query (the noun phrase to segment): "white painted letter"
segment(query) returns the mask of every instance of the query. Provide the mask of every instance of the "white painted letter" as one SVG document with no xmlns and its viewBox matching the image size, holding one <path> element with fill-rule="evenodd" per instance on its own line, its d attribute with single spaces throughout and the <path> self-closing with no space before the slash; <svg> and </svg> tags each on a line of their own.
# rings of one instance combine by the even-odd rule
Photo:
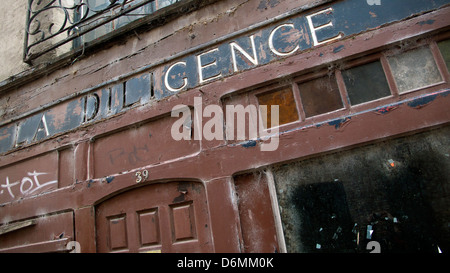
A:
<svg viewBox="0 0 450 273">
<path fill-rule="evenodd" d="M 254 35 L 251 35 L 250 38 L 252 46 L 253 56 L 252 58 L 247 52 L 245 52 L 243 48 L 236 43 L 234 42 L 230 43 L 231 50 L 232 54 L 233 63 L 234 71 L 237 72 L 238 70 L 237 65 L 236 56 L 234 48 L 235 48 L 241 52 L 248 60 L 256 66 L 257 64 L 258 66 L 258 62 L 256 50 L 254 39 Z"/>
<path fill-rule="evenodd" d="M 198 68 L 199 79 L 199 83 L 201 84 L 204 82 L 218 78 L 221 76 L 221 72 L 220 72 L 217 74 L 205 79 L 203 77 L 202 69 L 210 66 L 217 65 L 217 62 L 214 58 L 214 61 L 204 65 L 202 65 L 201 58 L 202 56 L 213 52 L 218 51 L 218 47 L 207 52 L 201 54 L 197 56 Z"/>
<path fill-rule="evenodd" d="M 38 135 L 39 132 L 44 131 L 46 137 L 50 136 L 46 120 L 45 114 L 43 114 L 40 122 L 33 138 L 33 141 L 38 140 L 42 139 L 41 138 L 37 139 Z"/>
<path fill-rule="evenodd" d="M 83 123 L 86 122 L 88 122 L 94 120 L 94 119 L 98 113 L 99 109 L 100 101 L 98 94 L 94 93 L 92 94 L 90 94 L 85 97 L 84 110 L 84 114 Z M 92 112 L 88 113 L 88 105 L 91 105 L 89 104 L 93 104 L 93 107 Z M 124 93 L 124 98 L 126 97 Z"/>
<path fill-rule="evenodd" d="M 331 12 L 333 12 L 333 10 L 330 6 L 330 8 L 326 9 L 310 15 L 306 16 L 309 26 L 312 35 L 314 46 L 317 46 L 332 41 L 339 39 L 343 37 L 344 36 L 340 33 L 336 36 L 326 40 L 319 42 L 317 38 L 316 31 L 327 27 L 332 27 L 333 25 L 331 21 L 326 24 L 316 27 L 314 27 L 313 23 L 311 18 L 320 14 Z"/>
<path fill-rule="evenodd" d="M 292 24 L 284 24 L 277 27 L 270 33 L 269 40 L 269 47 L 271 51 L 275 54 L 279 56 L 287 56 L 292 54 L 299 49 L 299 47 L 298 45 L 292 50 L 288 52 L 280 52 L 274 48 L 273 42 L 273 38 L 276 31 L 281 28 L 284 27 L 289 27 L 294 28 L 294 25 Z"/>
<path fill-rule="evenodd" d="M 170 86 L 168 81 L 170 72 L 171 72 L 172 68 L 178 65 L 182 65 L 186 66 L 186 62 L 178 62 L 170 66 L 165 75 L 164 80 L 165 87 L 170 91 L 173 92 L 177 92 L 181 90 L 185 87 L 186 87 L 188 82 L 186 77 L 183 78 L 183 84 L 182 86 L 178 88 L 174 88 Z"/>
</svg>

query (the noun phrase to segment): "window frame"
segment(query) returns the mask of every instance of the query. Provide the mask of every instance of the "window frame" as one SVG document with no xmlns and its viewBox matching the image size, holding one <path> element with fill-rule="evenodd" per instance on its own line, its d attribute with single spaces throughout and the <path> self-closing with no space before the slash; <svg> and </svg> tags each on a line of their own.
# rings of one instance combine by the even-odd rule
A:
<svg viewBox="0 0 450 273">
<path fill-rule="evenodd" d="M 149 3 L 155 2 L 159 0 L 145 0 L 123 11 L 88 30 L 84 30 L 80 31 L 78 25 L 74 24 L 46 37 L 43 39 L 32 40 L 36 34 L 29 33 L 33 22 L 33 18 L 36 19 L 36 12 L 44 12 L 40 10 L 34 12 L 34 16 L 31 10 L 31 6 L 34 0 L 29 0 L 27 11 L 27 19 L 25 27 L 25 34 L 23 53 L 23 62 L 32 65 L 42 63 L 41 58 L 45 59 L 49 52 L 56 50 L 65 45 L 69 44 L 70 49 L 64 50 L 56 56 L 51 56 L 51 63 L 53 63 L 76 56 L 81 56 L 103 44 L 117 40 L 121 37 L 128 35 L 135 35 L 142 31 L 148 31 L 158 27 L 178 18 L 182 15 L 201 8 L 212 3 L 220 0 L 178 0 L 174 3 L 155 10 L 154 12 L 135 20 L 109 32 L 89 42 L 81 42 L 80 37 L 88 33 L 123 16 L 127 13 L 131 13 Z M 106 12 L 114 7 L 121 7 L 116 5 L 103 10 Z M 67 37 L 58 38 L 58 34 Z M 75 14 L 67 14 L 72 18 Z M 66 33 L 72 28 L 70 35 Z M 38 48 L 42 44 L 44 49 Z M 78 26 L 78 30 L 74 29 Z M 51 7 L 46 9 L 53 9 Z"/>
<path fill-rule="evenodd" d="M 351 117 L 351 116 L 370 111 L 374 111 L 378 108 L 393 104 L 420 96 L 432 93 L 450 87 L 450 68 L 447 68 L 444 58 L 441 53 L 437 44 L 438 42 L 450 39 L 450 31 L 426 38 L 416 37 L 403 40 L 398 43 L 372 51 L 359 53 L 359 54 L 318 66 L 276 79 L 270 83 L 266 83 L 265 86 L 250 87 L 228 94 L 222 98 L 223 106 L 226 107 L 226 98 L 237 96 L 242 96 L 241 100 L 245 97 L 246 103 L 259 106 L 258 96 L 267 93 L 279 91 L 287 88 L 291 88 L 299 116 L 298 120 L 270 128 L 266 128 L 265 132 L 278 127 L 281 131 L 287 131 L 298 128 L 308 128 L 312 126 L 321 126 L 321 124 L 337 119 Z M 434 61 L 443 80 L 433 84 L 399 93 L 392 71 L 387 58 L 391 56 L 403 53 L 420 47 L 429 47 L 432 53 Z M 365 102 L 353 105 L 350 102 L 342 73 L 342 71 L 370 63 L 375 61 L 380 61 L 390 91 L 390 95 Z M 306 117 L 300 95 L 299 84 L 320 78 L 331 74 L 334 74 L 343 104 L 342 108 L 328 112 L 308 117 Z M 234 100 L 235 103 L 239 101 Z"/>
</svg>

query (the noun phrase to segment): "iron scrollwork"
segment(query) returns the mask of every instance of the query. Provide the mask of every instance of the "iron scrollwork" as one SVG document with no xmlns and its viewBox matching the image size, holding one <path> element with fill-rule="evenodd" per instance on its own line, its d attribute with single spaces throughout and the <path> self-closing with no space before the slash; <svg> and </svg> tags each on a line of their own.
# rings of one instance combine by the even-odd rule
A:
<svg viewBox="0 0 450 273">
<path fill-rule="evenodd" d="M 23 58 L 25 62 L 29 63 L 40 56 L 76 39 L 85 34 L 122 16 L 126 15 L 143 6 L 155 2 L 155 0 L 29 0 L 27 14 L 25 37 L 24 54 Z"/>
</svg>

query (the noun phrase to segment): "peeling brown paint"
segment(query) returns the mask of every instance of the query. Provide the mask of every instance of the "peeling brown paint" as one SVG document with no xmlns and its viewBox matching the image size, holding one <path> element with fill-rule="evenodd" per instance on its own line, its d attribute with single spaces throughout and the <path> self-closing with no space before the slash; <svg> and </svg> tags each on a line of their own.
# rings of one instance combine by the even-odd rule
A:
<svg viewBox="0 0 450 273">
<path fill-rule="evenodd" d="M 162 90 L 165 83 L 150 77 L 164 74 L 163 62 L 147 70 L 129 74 L 132 70 L 168 57 L 171 53 L 200 45 L 230 32 L 243 29 L 247 40 L 253 32 L 256 40 L 265 37 L 259 29 L 245 30 L 249 26 L 288 11 L 290 7 L 298 7 L 298 1 L 221 1 L 198 13 L 188 27 L 178 28 L 173 24 L 161 26 L 162 36 L 152 39 L 153 32 L 138 34 L 142 38 L 130 37 L 120 46 L 113 46 L 76 62 L 73 66 L 30 82 L 13 92 L 4 120 L 13 119 L 11 127 L 0 129 L 0 141 L 7 141 L 25 117 L 36 115 L 37 127 L 43 134 L 42 113 L 46 114 L 48 126 L 63 126 L 66 120 L 62 113 L 69 112 L 79 116 L 81 125 L 4 153 L 0 160 L 0 200 L 0 227 L 30 219 L 36 220 L 36 224 L 2 235 L 0 251 L 64 251 L 67 243 L 75 238 L 81 245 L 83 252 L 108 251 L 108 220 L 114 227 L 113 251 L 143 250 L 225 252 L 278 252 L 285 248 L 279 237 L 286 223 L 275 217 L 273 197 L 285 201 L 290 187 L 280 187 L 279 173 L 275 173 L 276 188 L 271 191 L 269 181 L 264 170 L 284 166 L 292 171 L 297 162 L 317 158 L 353 148 L 375 146 L 382 141 L 413 140 L 417 132 L 425 132 L 430 143 L 439 136 L 433 129 L 444 130 L 450 122 L 449 106 L 449 74 L 442 59 L 437 65 L 443 82 L 399 94 L 393 78 L 387 78 L 392 95 L 352 106 L 345 95 L 345 84 L 339 71 L 377 59 L 398 42 L 411 42 L 426 37 L 432 45 L 435 40 L 446 39 L 448 7 L 346 37 L 337 43 L 326 44 L 234 73 L 231 67 L 227 76 L 160 99 L 145 98 L 137 91 L 124 97 L 121 88 L 142 75 L 149 75 L 148 92 Z M 292 88 L 292 107 L 296 114 L 279 127 L 279 150 L 262 153 L 259 147 L 265 140 L 260 138 L 237 143 L 217 140 L 174 141 L 169 132 L 175 118 L 170 117 L 171 110 L 178 104 L 193 106 L 195 97 L 202 97 L 204 105 L 258 104 L 258 95 L 287 87 Z M 305 115 L 298 84 L 335 72 L 342 108 L 312 116 Z M 282 35 L 289 47 L 279 49 L 287 52 L 293 49 L 292 43 L 303 39 L 306 44 L 313 45 L 307 26 L 298 26 L 298 30 L 288 29 Z M 130 231 L 143 223 L 153 224 L 157 217 L 164 229 L 158 234 L 147 233 L 130 235 L 136 244 L 124 239 L 124 228 Z M 407 165 L 395 157 L 393 168 L 386 157 L 378 168 L 390 174 Z M 51 185 L 31 194 L 30 181 L 34 183 L 35 175 L 41 182 L 59 180 L 57 185 Z M 195 57 L 207 51 L 208 47 L 200 47 L 171 61 L 175 62 L 190 54 Z M 285 234 L 291 252 L 294 247 L 292 229 L 288 227 Z M 141 222 L 124 221 L 124 215 L 139 216 Z M 257 49 L 263 53 L 257 56 L 262 59 L 270 58 L 262 44 Z M 174 79 L 189 76 L 188 70 L 172 75 Z M 329 6 L 324 5 L 306 11 L 309 15 Z M 14 200 L 2 198 L 9 195 L 8 188 L 16 196 Z M 286 177 L 292 181 L 300 177 L 288 172 Z M 35 114 L 19 116 L 35 108 Z M 141 204 L 133 212 L 129 204 Z M 272 30 L 280 22 L 274 21 L 269 24 Z M 282 217 L 286 217 L 287 206 L 283 206 Z M 110 213 L 102 214 L 102 208 L 111 209 Z M 439 57 L 440 53 L 434 48 L 431 53 Z M 136 181 L 146 171 L 146 179 Z M 31 195 L 19 195 L 22 182 L 22 191 Z M 33 171 L 49 173 L 36 176 Z M 30 103 L 23 108 L 19 108 L 24 101 Z M 215 49 L 218 41 L 209 45 Z M 198 230 L 191 229 L 195 221 Z M 143 237 L 145 245 L 138 245 Z M 95 232 L 98 227 L 106 232 Z M 238 43 L 245 47 L 244 39 Z M 321 168 L 324 175 L 328 168 Z M 213 14 L 218 9 L 221 15 Z"/>
</svg>

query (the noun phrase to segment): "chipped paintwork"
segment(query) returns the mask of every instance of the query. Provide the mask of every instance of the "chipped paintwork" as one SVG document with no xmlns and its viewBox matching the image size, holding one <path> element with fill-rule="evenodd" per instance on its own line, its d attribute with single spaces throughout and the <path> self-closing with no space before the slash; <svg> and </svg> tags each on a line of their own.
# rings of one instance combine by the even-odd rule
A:
<svg viewBox="0 0 450 273">
<path fill-rule="evenodd" d="M 329 122 L 328 121 L 328 125 L 333 126 L 336 128 L 334 129 L 339 129 L 349 122 L 351 121 L 351 117 L 346 117 L 344 118 L 337 119 Z"/>
<path fill-rule="evenodd" d="M 375 109 L 375 112 L 379 114 L 385 114 L 389 113 L 394 110 L 398 108 L 398 106 L 386 106 L 382 107 Z"/>
<path fill-rule="evenodd" d="M 245 142 L 247 143 L 242 144 L 241 143 L 242 147 L 247 148 L 255 147 L 257 144 L 257 142 L 252 140 L 250 141 Z"/>
<path fill-rule="evenodd" d="M 237 35 L 222 43 L 196 54 L 188 55 L 171 64 L 165 64 L 152 72 L 139 75 L 106 88 L 89 92 L 78 98 L 72 98 L 55 106 L 44 109 L 38 113 L 16 120 L 16 130 L 12 124 L 3 125 L 0 129 L 0 152 L 6 152 L 77 128 L 83 125 L 105 119 L 134 107 L 147 104 L 153 99 L 159 100 L 185 90 L 269 63 L 275 60 L 299 53 L 318 46 L 327 41 L 334 41 L 395 21 L 408 17 L 413 14 L 436 8 L 448 2 L 444 0 L 432 1 L 411 1 L 403 0 L 387 2 L 379 6 L 370 6 L 365 1 L 349 0 L 327 5 L 317 12 L 303 12 L 289 19 L 277 22 L 276 26 L 269 26 L 244 35 Z M 346 50 L 344 44 L 334 48 L 333 54 Z M 266 3 L 274 7 L 276 0 Z M 379 15 L 374 18 L 369 12 L 374 12 Z"/>
<path fill-rule="evenodd" d="M 343 45 L 339 45 L 341 46 L 338 46 L 333 49 L 333 53 L 337 53 L 345 49 L 345 46 Z"/>
<path fill-rule="evenodd" d="M 73 91 L 70 96 L 58 100 L 54 90 L 48 91 L 48 100 L 40 100 L 16 116 L 10 113 L 0 126 L 0 176 L 9 176 L 1 181 L 0 229 L 21 225 L 31 220 L 37 224 L 1 235 L 0 251 L 68 251 L 65 247 L 76 238 L 82 252 L 125 251 L 285 252 L 298 250 L 305 237 L 316 238 L 317 233 L 309 235 L 301 217 L 285 218 L 309 201 L 306 207 L 323 213 L 322 199 L 341 208 L 339 215 L 306 213 L 302 216 L 332 220 L 344 215 L 333 225 L 319 227 L 313 232 L 323 232 L 323 238 L 309 245 L 316 252 L 318 243 L 326 250 L 330 242 L 353 236 L 348 213 L 360 223 L 367 223 L 371 200 L 377 200 L 376 209 L 390 203 L 399 208 L 402 204 L 396 200 L 406 188 L 409 197 L 414 198 L 414 185 L 402 182 L 426 178 L 423 189 L 440 202 L 430 202 L 439 214 L 447 215 L 444 178 L 448 168 L 447 134 L 450 117 L 449 76 L 442 61 L 438 64 L 444 82 L 405 93 L 393 92 L 391 96 L 350 106 L 342 81 L 338 82 L 344 106 L 340 109 L 308 118 L 303 111 L 297 83 L 334 73 L 339 81 L 338 70 L 370 61 L 402 42 L 406 44 L 425 37 L 433 43 L 448 36 L 434 36 L 445 34 L 448 8 L 422 14 L 420 11 L 438 8 L 442 1 L 410 1 L 407 9 L 391 14 L 397 7 L 394 1 L 363 8 L 366 1 L 296 1 L 250 0 L 225 7 L 230 12 L 201 19 L 189 30 L 171 33 L 155 45 L 146 33 L 123 41 L 123 46 L 109 48 L 76 62 L 73 67 L 81 70 L 74 75 L 64 70 L 56 77 L 68 77 L 67 86 L 53 84 L 55 74 L 29 83 L 26 88 L 11 92 L 11 96 L 36 89 L 47 91 L 62 86 Z M 170 110 L 180 104 L 195 108 L 196 98 L 201 97 L 203 106 L 226 106 L 224 102 L 247 104 L 258 103 L 258 95 L 287 88 L 292 93 L 299 119 L 281 125 L 269 133 L 280 137 L 277 151 L 263 152 L 255 147 L 269 140 L 262 137 L 237 143 L 224 140 L 175 141 L 169 133 L 175 118 L 170 117 Z M 240 28 L 245 20 L 237 20 L 233 15 L 255 12 L 268 20 L 247 28 Z M 307 15 L 312 15 L 313 28 L 331 21 L 333 28 L 316 30 L 318 41 L 343 35 L 327 44 L 315 46 Z M 217 40 L 209 40 L 217 30 L 215 22 L 230 22 L 229 35 Z M 102 58 L 114 60 L 114 64 L 95 68 L 95 73 L 86 73 L 95 62 Z M 344 160 L 329 165 L 329 158 L 340 152 Z M 172 89 L 187 86 L 176 92 L 165 92 L 165 74 Z M 186 44 L 187 52 L 172 53 L 173 48 Z M 401 143 L 395 150 L 381 149 L 388 143 Z M 36 176 L 42 187 L 34 192 L 31 184 Z M 152 62 L 154 54 L 165 60 L 146 66 L 145 62 Z M 134 51 L 137 42 L 147 44 L 141 52 Z M 382 195 L 372 198 L 359 198 L 366 192 Z M 440 218 L 439 228 L 446 229 L 447 218 Z M 348 181 L 342 174 L 346 170 L 354 176 Z M 213 10 L 234 1 L 221 1 Z M 311 3 L 300 11 L 298 3 Z M 117 58 L 125 50 L 130 57 Z M 318 175 L 312 179 L 305 179 L 311 172 Z M 267 42 L 273 33 L 273 48 Z M 394 79 L 388 79 L 390 87 L 395 87 Z M 353 14 L 358 6 L 365 12 Z M 376 171 L 386 175 L 369 175 Z M 10 199 L 8 188 L 16 198 Z M 356 202 L 362 206 L 347 207 Z M 301 179 L 308 186 L 300 187 Z M 171 25 L 160 32 L 172 30 Z M 346 23 L 340 20 L 348 14 Z M 433 20 L 432 24 L 417 24 Z M 81 79 L 85 84 L 73 84 Z"/>
<path fill-rule="evenodd" d="M 111 183 L 115 178 L 114 176 L 107 176 L 109 177 L 105 177 L 107 178 L 105 179 L 107 183 Z"/>
<path fill-rule="evenodd" d="M 436 21 L 431 19 L 430 20 L 422 21 L 418 23 L 418 24 L 422 26 L 427 24 L 430 25 L 431 25 Z"/>
<path fill-rule="evenodd" d="M 435 100 L 438 95 L 437 94 L 433 94 L 425 96 L 417 98 L 407 104 L 410 107 L 418 109 L 423 107 Z"/>
</svg>

